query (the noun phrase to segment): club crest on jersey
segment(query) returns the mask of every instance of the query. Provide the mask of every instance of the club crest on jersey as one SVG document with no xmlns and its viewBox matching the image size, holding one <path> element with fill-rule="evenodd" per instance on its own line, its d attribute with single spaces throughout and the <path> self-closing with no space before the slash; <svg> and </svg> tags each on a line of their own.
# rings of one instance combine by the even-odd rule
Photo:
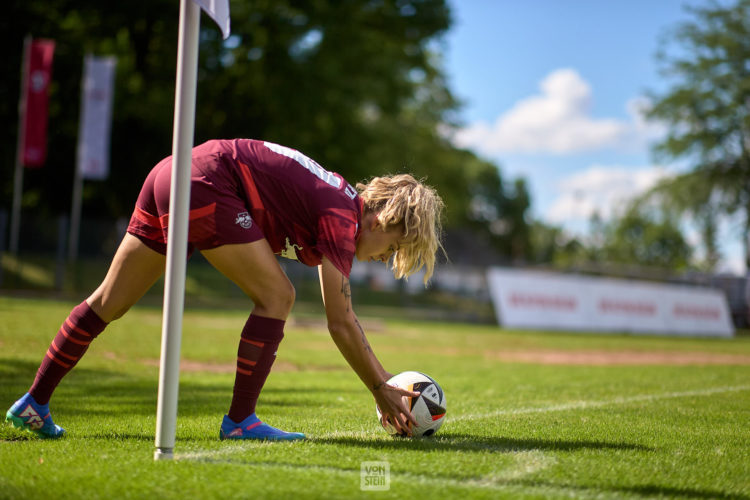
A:
<svg viewBox="0 0 750 500">
<path fill-rule="evenodd" d="M 243 212 L 238 214 L 234 224 L 238 224 L 245 229 L 249 229 L 252 225 L 253 221 L 248 212 Z"/>
<path fill-rule="evenodd" d="M 296 251 L 304 249 L 299 245 L 291 243 L 289 237 L 286 237 L 285 248 L 281 250 L 280 255 L 281 257 L 293 260 L 299 260 Z"/>
</svg>

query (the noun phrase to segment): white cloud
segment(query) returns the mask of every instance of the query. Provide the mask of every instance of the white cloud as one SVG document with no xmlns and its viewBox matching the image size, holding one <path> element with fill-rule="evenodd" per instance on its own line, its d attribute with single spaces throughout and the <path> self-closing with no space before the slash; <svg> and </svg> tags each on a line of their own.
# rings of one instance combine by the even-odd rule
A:
<svg viewBox="0 0 750 500">
<path fill-rule="evenodd" d="M 554 223 L 564 223 L 574 219 L 588 219 L 596 213 L 606 220 L 629 200 L 653 187 L 660 180 L 670 175 L 665 169 L 658 167 L 642 167 L 638 168 L 594 165 L 585 170 L 574 174 L 562 180 L 558 185 L 559 195 L 550 206 L 546 214 L 546 219 Z"/>
<path fill-rule="evenodd" d="M 747 270 L 744 257 L 739 253 L 734 253 L 724 257 L 717 267 L 717 272 L 739 276 L 743 276 L 747 275 L 748 270 Z"/>
<path fill-rule="evenodd" d="M 652 120 L 647 120 L 646 114 L 651 106 L 651 102 L 646 96 L 640 96 L 631 99 L 627 102 L 626 107 L 627 112 L 631 119 L 620 141 L 620 145 L 623 149 L 630 150 L 646 150 L 654 141 L 664 138 L 667 132 L 667 126 L 663 123 Z"/>
<path fill-rule="evenodd" d="M 678 171 L 657 166 L 633 167 L 593 165 L 587 169 L 573 174 L 557 183 L 557 196 L 549 206 L 544 214 L 544 218 L 547 222 L 559 225 L 574 233 L 586 234 L 589 230 L 588 223 L 592 215 L 596 213 L 606 220 L 618 215 L 630 200 L 652 188 L 661 180 L 676 175 Z M 737 229 L 742 222 L 733 218 L 721 217 L 718 222 L 718 241 L 721 247 L 722 258 L 717 267 L 718 272 L 742 275 L 746 273 L 744 250 L 741 238 L 738 238 Z M 687 217 L 682 219 L 682 229 L 689 245 L 697 251 L 696 257 L 701 258 L 705 250 L 702 239 L 693 221 Z"/>
<path fill-rule="evenodd" d="M 497 118 L 493 124 L 478 122 L 456 132 L 454 136 L 455 143 L 460 147 L 473 148 L 482 153 L 490 155 L 501 153 L 546 153 L 563 154 L 597 150 L 607 148 L 624 148 L 643 147 L 647 140 L 660 133 L 661 129 L 646 122 L 643 113 L 649 102 L 644 98 L 634 98 L 626 104 L 630 120 L 622 120 L 603 118 L 594 118 L 591 114 L 592 91 L 590 85 L 573 69 L 557 69 L 540 81 L 540 93 L 521 100 Z"/>
</svg>

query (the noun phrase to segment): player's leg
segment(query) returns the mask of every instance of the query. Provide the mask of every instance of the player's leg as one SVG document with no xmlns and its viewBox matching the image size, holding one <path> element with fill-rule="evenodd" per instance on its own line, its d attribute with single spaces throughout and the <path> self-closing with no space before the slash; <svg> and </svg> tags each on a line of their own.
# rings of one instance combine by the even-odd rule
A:
<svg viewBox="0 0 750 500">
<path fill-rule="evenodd" d="M 254 308 L 243 329 L 238 349 L 235 384 L 229 413 L 224 418 L 219 436 L 223 439 L 255 439 L 292 440 L 305 438 L 303 434 L 283 432 L 260 421 L 254 413 L 257 400 L 276 356 L 277 349 L 283 337 L 284 325 L 294 302 L 295 294 L 293 286 L 281 268 L 268 243 L 264 238 L 251 243 L 229 244 L 201 252 L 210 263 L 240 287 L 254 303 Z"/>
<path fill-rule="evenodd" d="M 102 283 L 86 300 L 91 309 L 104 321 L 108 323 L 121 317 L 147 292 L 164 272 L 166 260 L 165 256 L 150 248 L 138 238 L 130 234 L 126 234 L 118 249 L 107 273 Z"/>
<path fill-rule="evenodd" d="M 105 328 L 109 322 L 122 316 L 153 284 L 163 272 L 165 260 L 164 256 L 150 249 L 137 238 L 127 233 L 118 249 L 105 279 L 90 297 L 74 308 L 63 323 L 48 349 L 29 392 L 16 402 L 6 414 L 6 419 L 14 425 L 34 432 L 42 437 L 60 437 L 65 431 L 54 424 L 49 413 L 49 400 L 54 390 L 65 375 L 72 370 L 87 350 L 89 345 Z"/>
<path fill-rule="evenodd" d="M 254 303 L 253 314 L 285 321 L 290 313 L 295 299 L 295 289 L 281 267 L 266 240 L 262 238 L 251 243 L 235 244 L 228 244 L 215 248 L 201 251 L 205 258 L 217 269 L 236 284 Z"/>
</svg>

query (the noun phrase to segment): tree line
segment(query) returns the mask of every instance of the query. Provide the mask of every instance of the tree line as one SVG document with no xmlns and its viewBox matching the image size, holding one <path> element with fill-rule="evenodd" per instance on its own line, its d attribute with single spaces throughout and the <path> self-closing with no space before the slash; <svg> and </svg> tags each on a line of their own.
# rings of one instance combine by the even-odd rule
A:
<svg viewBox="0 0 750 500">
<path fill-rule="evenodd" d="M 441 37 L 451 26 L 451 14 L 445 0 L 360 0 L 305 2 L 292 0 L 235 0 L 231 1 L 232 35 L 226 42 L 205 14 L 202 19 L 195 135 L 196 144 L 212 138 L 248 137 L 272 141 L 297 148 L 353 183 L 387 173 L 410 172 L 436 187 L 447 203 L 447 227 L 483 233 L 500 254 L 522 256 L 528 249 L 525 217 L 530 203 L 523 181 L 505 182 L 498 166 L 454 146 L 439 133 L 440 125 L 453 122 L 460 107 L 446 83 L 440 59 Z M 0 63 L 4 77 L 0 86 L 0 115 L 5 132 L 0 147 L 3 208 L 7 210 L 11 200 L 22 45 L 25 34 L 57 41 L 50 98 L 49 157 L 44 169 L 26 171 L 23 210 L 48 215 L 68 212 L 75 159 L 83 54 L 116 55 L 117 61 L 111 145 L 111 173 L 106 181 L 85 183 L 84 212 L 105 218 L 128 216 L 143 180 L 152 166 L 171 152 L 175 69 L 179 2 L 175 0 L 139 0 L 105 3 L 89 0 L 41 0 L 33 2 L 13 1 L 1 24 L 6 41 L 6 57 Z M 503 233 L 489 231 L 487 218 L 505 220 Z M 494 206 L 491 211 L 476 211 L 477 204 Z"/>
<path fill-rule="evenodd" d="M 750 0 L 738 0 L 731 6 L 714 4 L 692 11 L 693 18 L 670 33 L 662 60 L 666 76 L 675 84 L 663 95 L 652 95 L 651 117 L 669 125 L 669 134 L 655 151 L 665 159 L 685 157 L 693 166 L 686 174 L 668 180 L 611 221 L 594 221 L 591 237 L 570 238 L 562 229 L 531 219 L 531 200 L 525 179 L 504 179 L 500 166 L 452 144 L 440 131 L 459 124 L 460 105 L 447 83 L 441 60 L 443 37 L 453 22 L 446 0 L 231 0 L 232 34 L 226 42 L 206 16 L 202 18 L 195 144 L 214 138 L 247 137 L 273 141 L 299 149 L 353 183 L 386 173 L 411 172 L 436 187 L 446 200 L 446 231 L 468 242 L 485 242 L 500 263 L 516 262 L 566 265 L 582 261 L 633 263 L 677 270 L 695 267 L 712 268 L 718 259 L 716 221 L 721 214 L 740 214 L 747 235 L 750 206 L 750 35 Z M 23 210 L 49 216 L 69 212 L 77 136 L 83 54 L 117 56 L 109 179 L 85 184 L 84 211 L 102 218 L 128 217 L 144 177 L 152 166 L 171 151 L 178 14 L 178 0 L 136 0 L 104 3 L 92 0 L 11 0 L 0 22 L 7 54 L 0 62 L 0 127 L 5 128 L 0 144 L 0 209 L 9 210 L 12 196 L 22 44 L 26 34 L 57 41 L 50 98 L 48 161 L 44 168 L 25 172 Z M 699 259 L 684 235 L 681 220 L 688 215 L 699 226 L 704 250 Z M 471 261 L 471 243 L 456 253 Z M 674 45 L 682 47 L 675 57 L 666 49 Z"/>
</svg>

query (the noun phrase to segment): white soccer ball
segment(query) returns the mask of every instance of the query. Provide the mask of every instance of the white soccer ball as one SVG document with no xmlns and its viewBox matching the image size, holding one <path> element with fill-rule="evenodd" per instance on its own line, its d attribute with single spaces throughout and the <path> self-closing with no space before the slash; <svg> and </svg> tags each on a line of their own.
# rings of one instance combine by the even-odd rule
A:
<svg viewBox="0 0 750 500">
<path fill-rule="evenodd" d="M 404 400 L 417 422 L 417 426 L 412 428 L 412 437 L 432 436 L 441 426 L 446 416 L 446 400 L 443 390 L 435 380 L 425 374 L 414 371 L 406 371 L 392 377 L 387 383 L 394 386 L 416 392 L 420 392 L 420 396 L 414 398 L 404 396 Z M 391 422 L 382 423 L 380 408 L 376 405 L 378 419 L 385 430 L 392 435 L 400 435 Z"/>
</svg>

